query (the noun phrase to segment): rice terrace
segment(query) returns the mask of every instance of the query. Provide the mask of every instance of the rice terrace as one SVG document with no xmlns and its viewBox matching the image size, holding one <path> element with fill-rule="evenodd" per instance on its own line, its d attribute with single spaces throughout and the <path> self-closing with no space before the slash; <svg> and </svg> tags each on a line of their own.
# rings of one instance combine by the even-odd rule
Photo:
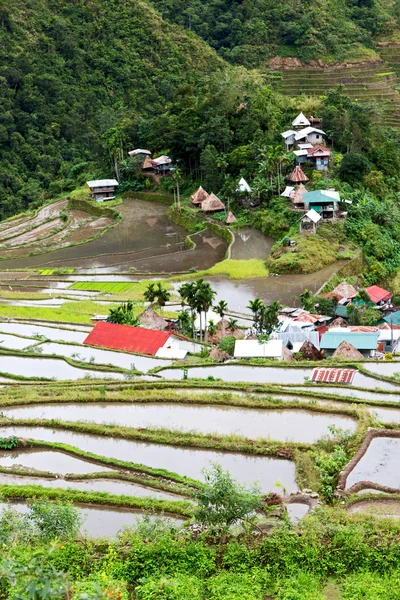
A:
<svg viewBox="0 0 400 600">
<path fill-rule="evenodd" d="M 0 600 L 400 600 L 400 14 L 397 2 L 344 0 L 340 4 L 260 0 L 249 2 L 199 2 L 195 0 L 89 0 L 9 0 L 0 10 Z"/>
</svg>

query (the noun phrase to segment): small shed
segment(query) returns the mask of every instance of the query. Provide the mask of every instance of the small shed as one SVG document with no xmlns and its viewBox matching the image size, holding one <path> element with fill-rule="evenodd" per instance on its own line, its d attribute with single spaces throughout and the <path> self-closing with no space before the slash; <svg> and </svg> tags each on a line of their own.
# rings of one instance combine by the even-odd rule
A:
<svg viewBox="0 0 400 600">
<path fill-rule="evenodd" d="M 312 209 L 300 218 L 300 232 L 309 232 L 316 233 L 317 226 L 321 219 L 321 217 L 316 211 Z"/>
<path fill-rule="evenodd" d="M 329 329 L 336 328 L 344 328 L 348 327 L 348 323 L 341 317 L 337 317 L 330 323 L 328 327 Z"/>
<path fill-rule="evenodd" d="M 111 200 L 115 198 L 116 190 L 119 184 L 116 179 L 106 179 L 102 180 L 96 180 L 88 181 L 87 184 L 90 189 L 90 197 L 97 201 Z"/>
<path fill-rule="evenodd" d="M 225 206 L 221 200 L 213 193 L 211 193 L 202 202 L 201 205 L 201 210 L 204 212 L 215 212 L 223 210 L 225 210 Z"/>
<path fill-rule="evenodd" d="M 319 350 L 310 340 L 306 340 L 302 345 L 299 351 L 302 356 L 307 360 L 315 361 L 320 360 L 324 358 L 324 353 Z"/>
<path fill-rule="evenodd" d="M 337 297 L 338 301 L 343 300 L 351 300 L 357 296 L 357 291 L 355 287 L 347 282 L 343 281 L 338 285 L 328 294 L 329 298 Z"/>
<path fill-rule="evenodd" d="M 287 178 L 289 182 L 296 183 L 303 183 L 309 180 L 309 179 L 305 174 L 301 168 L 300 166 L 296 166 L 295 168 L 290 174 Z"/>
<path fill-rule="evenodd" d="M 190 201 L 195 205 L 199 205 L 207 198 L 209 194 L 200 186 L 190 197 Z"/>
<path fill-rule="evenodd" d="M 232 224 L 237 222 L 237 220 L 234 214 L 230 211 L 229 212 L 225 221 L 226 224 Z"/>
<path fill-rule="evenodd" d="M 301 182 L 300 184 L 297 188 L 290 196 L 291 201 L 293 206 L 292 207 L 292 208 L 297 209 L 304 210 L 304 194 L 308 192 L 307 191 L 305 187 Z"/>
<path fill-rule="evenodd" d="M 288 130 L 280 134 L 284 139 L 286 150 L 289 151 L 293 148 L 295 140 L 295 136 L 296 132 L 293 130 Z"/>
</svg>

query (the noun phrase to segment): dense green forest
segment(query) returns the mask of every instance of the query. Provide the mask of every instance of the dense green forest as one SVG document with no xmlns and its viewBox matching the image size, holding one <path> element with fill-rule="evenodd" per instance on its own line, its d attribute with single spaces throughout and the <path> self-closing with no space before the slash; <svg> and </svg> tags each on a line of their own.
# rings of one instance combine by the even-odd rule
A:
<svg viewBox="0 0 400 600">
<path fill-rule="evenodd" d="M 398 27 L 399 7 L 398 2 L 382 0 L 340 0 L 336 2 L 329 0 L 285 0 L 278 2 L 271 0 L 211 0 L 207 2 L 200 0 L 152 0 L 164 18 L 195 32 L 204 39 L 227 60 L 235 64 L 243 64 L 247 66 L 263 65 L 272 56 L 294 56 L 306 60 L 316 59 L 329 60 L 367 55 L 366 49 L 371 48 L 373 37 L 381 35 L 389 35 Z"/>
</svg>

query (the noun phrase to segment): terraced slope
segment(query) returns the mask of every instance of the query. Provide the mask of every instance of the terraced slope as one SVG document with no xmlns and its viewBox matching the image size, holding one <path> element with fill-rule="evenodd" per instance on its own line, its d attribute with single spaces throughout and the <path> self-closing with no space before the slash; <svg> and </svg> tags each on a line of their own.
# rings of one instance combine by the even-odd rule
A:
<svg viewBox="0 0 400 600">
<path fill-rule="evenodd" d="M 320 96 L 335 88 L 339 85 L 343 86 L 345 92 L 352 100 L 377 102 L 381 105 L 385 123 L 395 127 L 400 127 L 400 94 L 398 90 L 399 82 L 395 68 L 383 61 L 378 63 L 349 67 L 327 68 L 311 68 L 295 69 L 273 72 L 271 80 L 283 94 L 294 96 L 304 94 L 312 96 Z M 398 73 L 400 73 L 400 46 L 398 52 Z"/>
</svg>

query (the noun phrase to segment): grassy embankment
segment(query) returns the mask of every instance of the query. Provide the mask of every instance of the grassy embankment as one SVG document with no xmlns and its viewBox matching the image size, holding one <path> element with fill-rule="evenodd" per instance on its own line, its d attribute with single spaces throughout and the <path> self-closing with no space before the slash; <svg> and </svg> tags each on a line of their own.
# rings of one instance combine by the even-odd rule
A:
<svg viewBox="0 0 400 600">
<path fill-rule="evenodd" d="M 356 248 L 346 237 L 344 233 L 343 223 L 332 224 L 328 223 L 320 226 L 317 230 L 316 234 L 294 233 L 287 236 L 296 241 L 296 247 L 282 246 L 282 241 L 277 242 L 273 248 L 269 257 L 266 262 L 267 266 L 271 272 L 280 273 L 312 273 L 339 260 L 349 260 L 355 256 Z"/>
</svg>

